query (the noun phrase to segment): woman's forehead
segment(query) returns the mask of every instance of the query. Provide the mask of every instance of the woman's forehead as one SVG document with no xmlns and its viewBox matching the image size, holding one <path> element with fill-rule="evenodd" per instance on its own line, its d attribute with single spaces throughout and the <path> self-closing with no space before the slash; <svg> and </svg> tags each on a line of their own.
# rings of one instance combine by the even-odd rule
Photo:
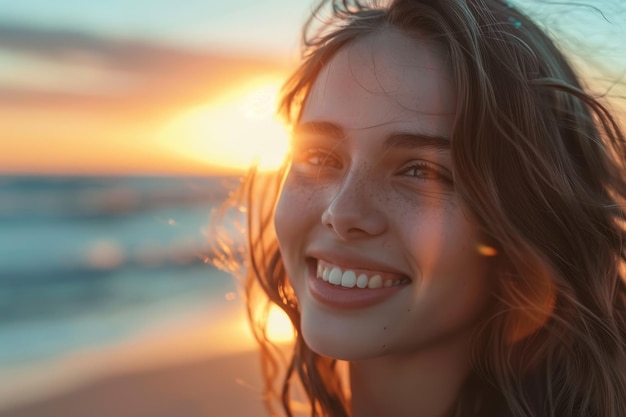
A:
<svg viewBox="0 0 626 417">
<path fill-rule="evenodd" d="M 335 116 L 341 116 L 349 127 L 359 128 L 395 120 L 400 121 L 411 121 L 417 118 L 428 119 L 428 118 L 453 117 L 456 109 L 456 96 L 450 71 L 443 58 L 441 47 L 434 43 L 409 37 L 396 30 L 387 29 L 378 33 L 368 35 L 345 46 L 326 64 L 313 84 L 303 108 L 302 121 L 319 119 L 326 120 Z"/>
</svg>

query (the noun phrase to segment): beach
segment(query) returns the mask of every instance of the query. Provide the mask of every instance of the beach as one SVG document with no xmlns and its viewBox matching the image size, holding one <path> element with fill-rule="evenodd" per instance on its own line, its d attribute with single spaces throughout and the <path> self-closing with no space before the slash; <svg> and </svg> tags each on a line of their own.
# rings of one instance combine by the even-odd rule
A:
<svg viewBox="0 0 626 417">
<path fill-rule="evenodd" d="M 179 417 L 201 417 L 265 416 L 261 398 L 261 382 L 258 355 L 254 350 L 240 353 L 218 355 L 207 359 L 113 375 L 86 383 L 65 393 L 19 406 L 0 412 L 1 417 L 107 417 L 111 416 L 124 417 Z"/>
<path fill-rule="evenodd" d="M 256 345 L 248 329 L 244 303 L 237 279 L 212 266 L 207 241 L 213 237 L 206 231 L 212 209 L 220 204 L 229 189 L 223 178 L 81 177 L 0 177 L 0 382 L 0 416 L 90 417 L 103 416 L 216 416 L 265 416 L 261 398 L 261 379 Z"/>
<path fill-rule="evenodd" d="M 261 399 L 262 383 L 259 356 L 255 344 L 245 326 L 244 308 L 239 299 L 221 308 L 217 317 L 215 311 L 173 323 L 154 332 L 120 344 L 90 352 L 74 353 L 66 358 L 11 374 L 4 373 L 0 379 L 3 393 L 0 397 L 0 417 L 97 417 L 101 416 L 156 417 L 178 416 L 195 417 L 266 416 Z"/>
</svg>

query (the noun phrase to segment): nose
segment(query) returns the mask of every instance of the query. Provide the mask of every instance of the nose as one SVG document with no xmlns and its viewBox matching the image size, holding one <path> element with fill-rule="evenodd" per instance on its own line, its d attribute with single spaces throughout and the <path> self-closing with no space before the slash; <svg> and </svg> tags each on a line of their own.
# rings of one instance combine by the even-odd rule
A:
<svg viewBox="0 0 626 417">
<path fill-rule="evenodd" d="M 322 214 L 321 221 L 328 228 L 336 233 L 341 239 L 346 240 L 358 239 L 376 236 L 385 232 L 387 228 L 387 219 L 385 211 L 380 208 L 380 190 L 372 181 L 365 178 L 356 178 L 349 175 L 344 181 L 337 185 L 336 191 Z"/>
</svg>

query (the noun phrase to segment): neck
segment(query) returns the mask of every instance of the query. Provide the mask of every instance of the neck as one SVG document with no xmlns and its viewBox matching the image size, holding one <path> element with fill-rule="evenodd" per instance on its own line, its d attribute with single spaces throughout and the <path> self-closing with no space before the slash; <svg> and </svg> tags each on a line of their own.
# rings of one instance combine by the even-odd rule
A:
<svg viewBox="0 0 626 417">
<path fill-rule="evenodd" d="M 397 355 L 350 362 L 350 380 L 353 417 L 375 417 L 379 416 L 412 417 L 444 417 L 450 415 L 462 385 L 469 372 L 469 358 L 466 346 L 461 352 L 457 347 L 447 351 L 440 346 L 432 351 L 408 355 Z"/>
</svg>

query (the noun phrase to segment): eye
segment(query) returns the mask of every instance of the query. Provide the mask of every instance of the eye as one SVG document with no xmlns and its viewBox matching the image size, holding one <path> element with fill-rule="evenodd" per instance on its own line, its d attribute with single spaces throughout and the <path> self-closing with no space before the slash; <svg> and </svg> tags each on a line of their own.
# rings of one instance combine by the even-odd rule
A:
<svg viewBox="0 0 626 417">
<path fill-rule="evenodd" d="M 447 183 L 452 183 L 451 176 L 447 173 L 445 169 L 434 164 L 424 161 L 414 161 L 407 165 L 400 173 L 400 174 L 427 181 L 443 181 Z"/>
<path fill-rule="evenodd" d="M 320 167 L 341 168 L 341 162 L 330 152 L 323 148 L 311 148 L 300 151 L 294 158 L 294 164 L 307 165 L 316 167 Z"/>
</svg>

